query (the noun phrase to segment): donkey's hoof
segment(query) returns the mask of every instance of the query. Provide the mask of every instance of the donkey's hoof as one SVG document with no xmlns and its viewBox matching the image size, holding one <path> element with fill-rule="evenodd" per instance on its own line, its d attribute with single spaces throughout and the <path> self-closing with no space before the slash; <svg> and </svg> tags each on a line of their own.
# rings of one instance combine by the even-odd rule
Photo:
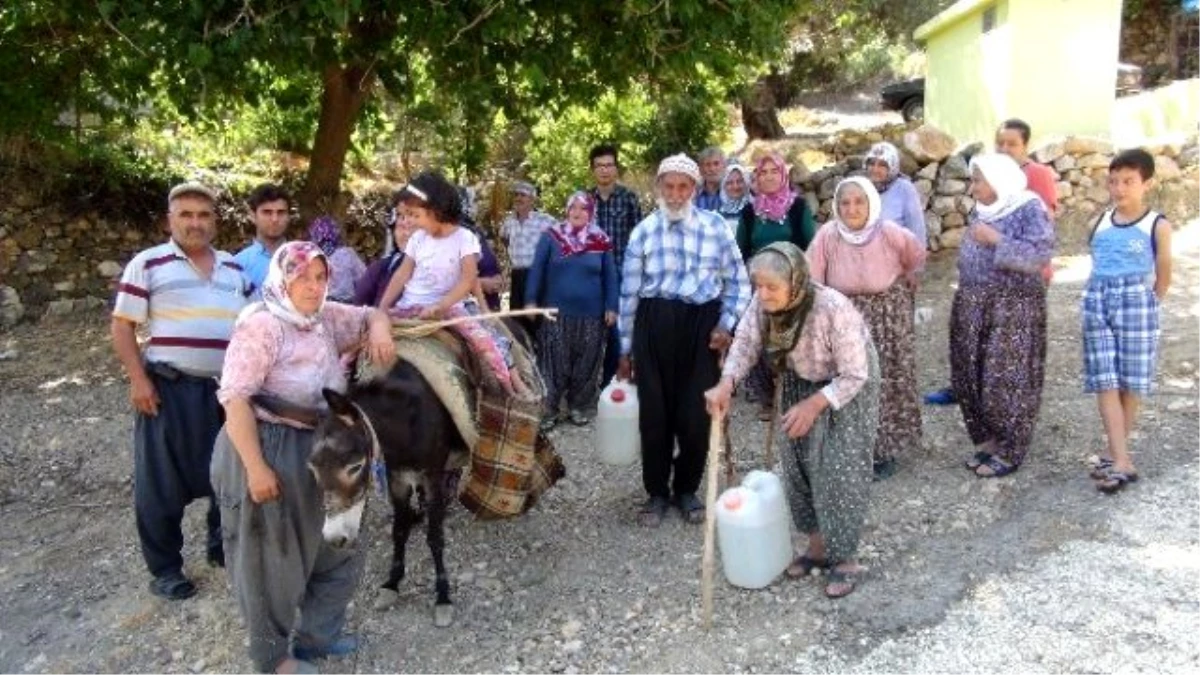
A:
<svg viewBox="0 0 1200 675">
<path fill-rule="evenodd" d="M 451 604 L 439 604 L 434 606 L 434 626 L 443 628 L 452 625 L 454 618 L 454 606 Z"/>
<path fill-rule="evenodd" d="M 375 610 L 380 611 L 389 609 L 398 603 L 400 597 L 398 591 L 386 588 L 380 588 L 378 592 L 373 606 Z"/>
</svg>

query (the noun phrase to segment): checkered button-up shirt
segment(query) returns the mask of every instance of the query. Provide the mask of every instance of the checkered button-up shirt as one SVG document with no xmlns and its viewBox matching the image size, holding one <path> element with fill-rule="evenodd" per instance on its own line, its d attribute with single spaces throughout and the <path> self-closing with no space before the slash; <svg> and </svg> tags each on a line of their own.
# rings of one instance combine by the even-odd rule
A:
<svg viewBox="0 0 1200 675">
<path fill-rule="evenodd" d="M 751 293 L 750 281 L 738 247 L 723 218 L 718 214 L 701 210 L 695 210 L 687 220 L 670 223 L 657 210 L 636 226 L 629 241 L 623 268 L 619 323 L 621 355 L 631 353 L 637 307 L 641 298 L 659 298 L 699 305 L 719 299 L 722 305 L 719 326 L 732 333 L 740 317 L 749 304 Z"/>
<path fill-rule="evenodd" d="M 509 257 L 512 268 L 517 269 L 528 269 L 532 264 L 537 244 L 543 232 L 556 223 L 551 216 L 533 209 L 524 220 L 519 219 L 515 212 L 510 212 L 502 223 L 500 231 L 501 235 L 507 239 Z"/>
<path fill-rule="evenodd" d="M 612 242 L 614 258 L 619 270 L 623 263 L 625 253 L 632 231 L 642 219 L 641 207 L 636 194 L 622 185 L 616 185 L 607 199 L 602 198 L 596 187 L 591 191 L 596 203 L 595 219 L 598 226 L 608 235 Z"/>
</svg>

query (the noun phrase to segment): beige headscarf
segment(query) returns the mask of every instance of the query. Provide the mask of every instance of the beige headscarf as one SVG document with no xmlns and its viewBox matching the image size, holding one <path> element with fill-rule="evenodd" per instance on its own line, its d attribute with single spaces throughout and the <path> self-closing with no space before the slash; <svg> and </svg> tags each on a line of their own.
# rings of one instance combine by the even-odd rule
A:
<svg viewBox="0 0 1200 675">
<path fill-rule="evenodd" d="M 790 268 L 790 296 L 788 304 L 780 311 L 763 313 L 762 338 L 768 364 L 777 375 L 787 369 L 787 354 L 795 347 L 807 318 L 814 304 L 815 288 L 812 283 L 807 260 L 802 250 L 790 242 L 776 242 L 766 247 L 756 255 L 781 255 L 786 259 Z"/>
</svg>

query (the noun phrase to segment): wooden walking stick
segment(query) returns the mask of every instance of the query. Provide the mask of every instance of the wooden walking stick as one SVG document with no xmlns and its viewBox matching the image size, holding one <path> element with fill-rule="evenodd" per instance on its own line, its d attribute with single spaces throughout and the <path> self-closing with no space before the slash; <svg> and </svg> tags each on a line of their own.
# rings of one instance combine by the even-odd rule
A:
<svg viewBox="0 0 1200 675">
<path fill-rule="evenodd" d="M 711 419 L 710 436 L 707 461 L 707 473 L 704 546 L 702 562 L 702 592 L 703 622 L 706 629 L 711 628 L 713 609 L 713 578 L 715 563 L 715 517 L 717 497 L 717 482 L 721 456 L 722 440 L 725 416 Z"/>
</svg>

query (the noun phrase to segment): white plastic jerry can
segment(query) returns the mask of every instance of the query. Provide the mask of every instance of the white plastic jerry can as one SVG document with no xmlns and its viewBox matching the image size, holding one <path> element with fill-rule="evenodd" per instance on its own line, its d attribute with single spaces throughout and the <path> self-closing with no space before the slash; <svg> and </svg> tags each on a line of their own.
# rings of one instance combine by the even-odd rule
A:
<svg viewBox="0 0 1200 675">
<path fill-rule="evenodd" d="M 721 495 L 716 506 L 717 534 L 724 574 L 731 585 L 749 589 L 761 589 L 772 583 L 790 564 L 792 556 L 789 515 L 782 483 L 774 473 L 754 470 L 747 475 L 740 486 L 728 489 Z"/>
<path fill-rule="evenodd" d="M 640 457 L 641 443 L 638 423 L 639 411 L 636 387 L 631 383 L 618 381 L 614 378 L 600 395 L 595 426 L 595 443 L 599 460 L 603 463 L 616 466 L 628 466 L 636 462 Z"/>
</svg>

